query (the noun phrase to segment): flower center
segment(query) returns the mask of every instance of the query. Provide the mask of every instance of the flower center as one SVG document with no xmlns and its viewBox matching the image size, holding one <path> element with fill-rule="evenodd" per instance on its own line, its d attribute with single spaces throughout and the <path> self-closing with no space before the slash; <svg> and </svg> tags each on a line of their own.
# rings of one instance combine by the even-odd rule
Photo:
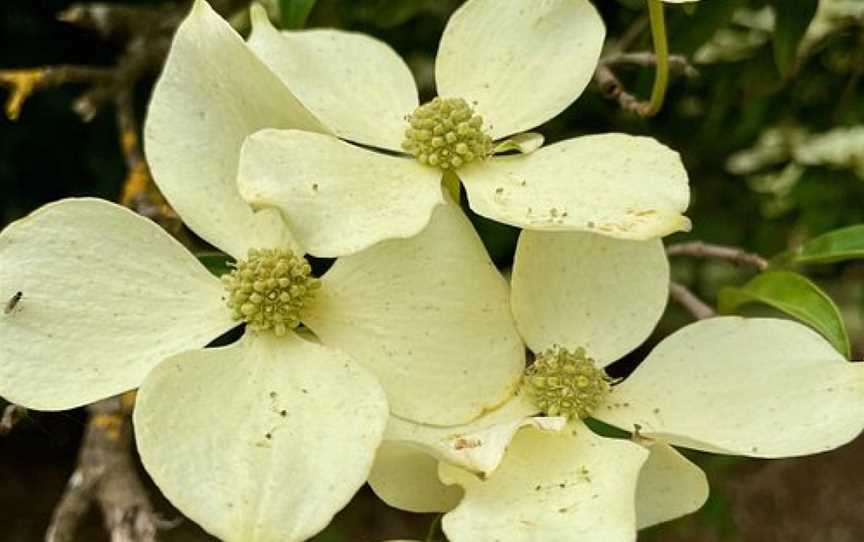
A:
<svg viewBox="0 0 864 542">
<path fill-rule="evenodd" d="M 482 117 L 476 114 L 463 98 L 437 98 L 419 107 L 407 117 L 410 127 L 406 129 L 402 145 L 403 149 L 417 158 L 420 162 L 446 170 L 454 169 L 478 159 L 484 158 L 492 154 L 492 139 L 482 130 L 483 122 Z"/>
<path fill-rule="evenodd" d="M 234 269 L 220 278 L 228 292 L 227 303 L 235 320 L 247 322 L 248 329 L 257 332 L 271 330 L 276 336 L 283 336 L 300 324 L 300 315 L 305 305 L 309 302 L 320 285 L 320 280 L 311 276 L 311 267 L 304 258 L 287 249 L 250 249 L 245 259 L 239 260 L 233 265 Z"/>
<path fill-rule="evenodd" d="M 611 381 L 603 369 L 597 368 L 593 359 L 587 356 L 583 347 L 572 351 L 555 346 L 537 355 L 534 362 L 527 370 L 523 379 L 524 385 L 537 407 L 547 415 L 584 419 L 600 406 L 611 390 Z"/>
</svg>

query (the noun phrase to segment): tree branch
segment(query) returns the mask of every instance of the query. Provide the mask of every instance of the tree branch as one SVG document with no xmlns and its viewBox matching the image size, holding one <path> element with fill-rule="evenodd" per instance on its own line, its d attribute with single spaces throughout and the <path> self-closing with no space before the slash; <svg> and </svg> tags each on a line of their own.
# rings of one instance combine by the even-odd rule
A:
<svg viewBox="0 0 864 542">
<path fill-rule="evenodd" d="M 71 542 L 84 515 L 94 504 L 99 506 L 112 542 L 155 542 L 157 531 L 168 527 L 167 523 L 156 515 L 145 490 L 138 476 L 132 449 L 132 428 L 130 416 L 132 402 L 123 395 L 95 403 L 87 408 L 90 413 L 77 465 L 55 510 L 45 538 L 45 542 Z"/>
<path fill-rule="evenodd" d="M 738 247 L 706 243 L 701 241 L 693 241 L 667 245 L 666 250 L 668 256 L 682 255 L 700 258 L 723 260 L 738 265 L 753 267 L 761 271 L 767 269 L 769 263 L 766 259 L 759 255 L 754 253 L 750 253 Z"/>
<path fill-rule="evenodd" d="M 10 404 L 6 406 L 3 412 L 2 418 L 0 418 L 0 436 L 4 436 L 11 432 L 14 427 L 27 415 L 27 409 L 18 405 Z"/>
<path fill-rule="evenodd" d="M 671 282 L 669 292 L 670 298 L 685 309 L 698 320 L 710 318 L 717 314 L 708 304 L 703 301 L 684 285 L 675 282 Z"/>
</svg>

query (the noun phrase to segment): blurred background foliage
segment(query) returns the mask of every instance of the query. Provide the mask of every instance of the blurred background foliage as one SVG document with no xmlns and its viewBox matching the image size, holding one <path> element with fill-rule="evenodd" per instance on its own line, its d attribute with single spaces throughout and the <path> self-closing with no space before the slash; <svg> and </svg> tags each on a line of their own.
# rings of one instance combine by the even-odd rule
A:
<svg viewBox="0 0 864 542">
<path fill-rule="evenodd" d="M 864 222 L 864 99 L 861 94 L 864 62 L 864 0 L 706 0 L 694 5 L 666 5 L 671 52 L 689 57 L 699 76 L 673 77 L 663 112 L 649 120 L 627 113 L 592 87 L 565 112 L 541 128 L 548 143 L 582 134 L 612 131 L 651 135 L 681 153 L 691 178 L 693 232 L 673 236 L 669 242 L 693 239 L 737 246 L 770 257 L 835 228 Z M 854 457 L 864 446 L 857 443 L 824 457 L 767 462 L 692 455 L 710 474 L 713 492 L 708 504 L 695 516 L 641 533 L 640 541 L 815 540 L 864 540 L 864 471 Z M 108 109 L 85 125 L 69 107 L 82 88 L 71 84 L 38 92 L 28 100 L 17 123 L 0 117 L 0 226 L 13 221 L 48 201 L 69 196 L 98 196 L 117 201 L 125 174 L 113 113 Z M 27 424 L 0 444 L 0 537 L 11 542 L 38 541 L 73 464 L 84 415 L 75 412 L 61 415 L 31 414 Z M 452 0 L 268 0 L 268 12 L 285 28 L 326 26 L 369 32 L 390 44 L 410 63 L 425 99 L 434 94 L 433 67 L 437 43 L 448 16 L 461 2 Z M 116 59 L 117 45 L 54 18 L 73 2 L 66 0 L 5 0 L 0 8 L 0 70 L 58 64 L 108 65 Z M 432 518 L 397 513 L 376 502 L 369 492 L 362 492 L 329 530 L 316 538 L 319 542 L 372 541 L 390 537 L 424 537 Z M 807 274 L 832 296 L 848 326 L 854 360 L 864 353 L 861 265 L 853 260 L 807 268 Z M 714 305 L 721 287 L 740 286 L 755 272 L 716 262 L 678 257 L 672 259 L 674 276 Z M 630 52 L 651 50 L 644 0 L 595 0 L 608 26 L 607 45 L 612 48 L 626 35 Z M 473 217 L 496 263 L 504 269 L 511 263 L 517 231 Z M 650 93 L 654 69 L 640 66 L 616 66 L 616 73 L 631 93 L 646 100 Z M 682 326 L 691 317 L 672 305 L 657 336 Z M 208 540 L 189 523 L 165 535 L 164 540 Z M 136 107 L 143 119 L 151 80 L 141 82 Z M 80 540 L 103 540 L 95 514 L 92 527 Z M 240 12 L 231 22 L 241 29 L 249 20 Z M 158 4 L 159 0 L 138 0 L 129 4 Z M 757 307 L 746 310 L 764 313 L 771 309 Z"/>
</svg>

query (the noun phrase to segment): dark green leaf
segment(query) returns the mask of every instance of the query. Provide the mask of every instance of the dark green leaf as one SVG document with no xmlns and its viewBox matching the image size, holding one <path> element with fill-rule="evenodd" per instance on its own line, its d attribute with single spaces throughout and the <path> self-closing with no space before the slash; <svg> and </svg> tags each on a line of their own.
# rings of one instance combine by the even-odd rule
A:
<svg viewBox="0 0 864 542">
<path fill-rule="evenodd" d="M 788 77 L 794 69 L 799 44 L 816 12 L 818 5 L 818 0 L 781 0 L 773 2 L 776 16 L 775 31 L 773 37 L 773 46 L 775 61 L 780 72 L 784 77 Z"/>
<path fill-rule="evenodd" d="M 229 264 L 233 263 L 234 260 L 228 255 L 218 252 L 207 252 L 205 253 L 199 253 L 195 255 L 201 263 L 212 273 L 218 277 L 231 271 L 232 269 Z"/>
<path fill-rule="evenodd" d="M 304 27 L 309 16 L 317 1 L 318 0 L 280 0 L 279 4 L 281 16 L 281 28 L 288 30 L 296 29 L 300 29 Z"/>
<path fill-rule="evenodd" d="M 770 271 L 757 276 L 741 288 L 725 288 L 720 291 L 718 300 L 719 310 L 724 313 L 734 312 L 741 305 L 756 302 L 767 304 L 803 322 L 812 327 L 828 339 L 834 347 L 846 357 L 850 357 L 850 344 L 844 323 L 838 309 L 832 300 L 819 287 L 803 276 L 789 271 Z"/>
<path fill-rule="evenodd" d="M 782 262 L 805 265 L 812 264 L 828 264 L 847 260 L 864 258 L 864 223 L 829 232 L 811 239 L 792 251 L 780 256 Z"/>
</svg>

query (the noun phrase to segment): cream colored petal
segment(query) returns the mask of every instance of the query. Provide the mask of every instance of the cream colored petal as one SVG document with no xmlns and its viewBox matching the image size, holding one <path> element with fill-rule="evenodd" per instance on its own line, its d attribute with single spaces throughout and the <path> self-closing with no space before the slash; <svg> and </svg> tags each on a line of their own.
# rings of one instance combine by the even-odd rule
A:
<svg viewBox="0 0 864 542">
<path fill-rule="evenodd" d="M 463 487 L 466 493 L 460 505 L 443 517 L 443 530 L 451 542 L 473 542 L 499 540 L 510 542 L 631 542 L 636 540 L 636 513 L 634 499 L 640 468 L 649 455 L 645 449 L 627 440 L 607 439 L 593 434 L 586 426 L 578 422 L 562 433 L 549 433 L 527 428 L 517 434 L 500 468 L 486 481 L 442 462 L 439 474 L 445 483 L 454 483 Z"/>
<path fill-rule="evenodd" d="M 663 236 L 676 231 L 689 230 L 691 222 L 682 215 L 689 203 L 688 178 L 678 154 L 651 138 L 611 133 L 571 139 L 541 148 L 528 155 L 502 156 L 471 164 L 459 170 L 472 209 L 477 213 L 497 221 L 532 230 L 565 231 L 589 231 L 617 238 L 641 240 Z"/>
<path fill-rule="evenodd" d="M 0 236 L 0 301 L 3 305 L 19 291 L 23 295 L 13 310 L 0 312 L 0 395 L 12 402 L 37 410 L 60 410 L 76 407 L 137 387 L 149 370 L 171 354 L 203 346 L 235 325 L 222 299 L 224 288 L 189 252 L 151 221 L 107 201 L 95 199 L 67 199 L 47 205 L 4 229 Z"/>
<path fill-rule="evenodd" d="M 522 231 L 518 242 L 512 275 L 512 306 L 518 329 L 531 351 L 541 352 L 557 344 L 571 349 L 582 347 L 602 366 L 608 365 L 634 349 L 648 337 L 664 311 L 668 299 L 669 266 L 661 240 L 635 241 L 621 240 L 584 232 L 542 232 Z"/>
<path fill-rule="evenodd" d="M 273 27 L 262 8 L 253 9 L 253 31 L 249 39 L 249 46 L 282 80 L 297 96 L 334 134 L 357 143 L 399 151 L 407 124 L 404 118 L 418 107 L 418 93 L 413 77 L 407 65 L 387 44 L 365 34 L 326 29 L 279 32 Z"/>
<path fill-rule="evenodd" d="M 509 151 L 516 151 L 525 154 L 529 154 L 540 148 L 543 144 L 544 140 L 544 135 L 534 132 L 526 132 L 518 134 L 496 143 L 493 152 L 497 154 Z"/>
<path fill-rule="evenodd" d="M 228 347 L 184 353 L 166 360 L 148 376 L 138 394 L 134 419 L 138 449 L 145 467 L 166 497 L 182 512 L 212 534 L 227 542 L 301 542 L 323 529 L 366 480 L 388 416 L 385 396 L 373 376 L 343 353 L 296 337 L 248 336 Z"/>
<path fill-rule="evenodd" d="M 145 128 L 145 150 L 154 179 L 172 206 L 194 232 L 210 243 L 235 257 L 244 257 L 248 248 L 277 245 L 287 237 L 280 222 L 256 217 L 249 205 L 243 201 L 236 187 L 236 175 L 241 145 L 246 136 L 265 127 L 302 129 L 320 131 L 325 130 L 280 81 L 248 48 L 239 35 L 202 0 L 197 0 L 190 14 L 178 30 L 162 74 L 153 92 Z"/>
<path fill-rule="evenodd" d="M 322 278 L 322 288 L 303 320 L 320 338 L 322 342 L 343 349 L 375 372 L 387 392 L 392 412 L 411 421 L 440 425 L 466 423 L 507 400 L 518 385 L 524 366 L 524 347 L 516 331 L 510 311 L 508 286 L 490 260 L 480 239 L 459 207 L 451 202 L 436 208 L 429 226 L 413 239 L 384 242 L 360 253 L 339 259 Z"/>
<path fill-rule="evenodd" d="M 538 409 L 521 393 L 510 400 L 500 407 L 467 424 L 458 426 L 432 426 L 414 423 L 391 416 L 385 435 L 385 443 L 403 443 L 413 446 L 434 457 L 473 472 L 486 476 L 490 475 L 499 465 L 516 432 L 522 427 L 531 426 L 541 430 L 560 431 L 565 427 L 566 419 L 559 417 L 546 417 L 538 416 Z"/>
<path fill-rule="evenodd" d="M 638 424 L 644 436 L 661 438 L 669 443 L 707 451 L 767 458 L 804 455 L 830 450 L 848 442 L 859 434 L 864 426 L 864 364 L 847 362 L 829 343 L 808 327 L 788 320 L 724 317 L 704 320 L 685 327 L 661 342 L 628 379 L 614 389 L 608 405 L 594 416 L 628 431 Z"/>
<path fill-rule="evenodd" d="M 470 101 L 482 116 L 493 139 L 534 128 L 554 117 L 575 101 L 592 79 L 604 40 L 605 30 L 603 22 L 593 6 L 586 0 L 510 0 L 504 3 L 494 0 L 469 0 L 452 15 L 442 37 L 436 61 L 436 77 L 438 92 L 442 97 L 460 97 Z"/>
<path fill-rule="evenodd" d="M 435 207 L 443 202 L 440 171 L 424 166 L 413 160 L 378 153 L 345 143 L 331 136 L 295 131 L 264 130 L 249 137 L 243 147 L 239 175 L 239 190 L 250 203 L 260 206 L 275 206 L 282 210 L 289 227 L 301 244 L 314 256 L 335 257 L 360 251 L 383 240 L 412 237 L 426 226 Z"/>
<path fill-rule="evenodd" d="M 637 524 L 639 529 L 650 527 L 697 511 L 707 500 L 709 493 L 709 487 L 706 475 L 701 469 L 683 456 L 672 447 L 661 441 L 648 441 L 646 445 L 650 452 L 650 456 L 640 472 L 636 496 L 636 504 Z"/>
<path fill-rule="evenodd" d="M 438 478 L 438 460 L 412 445 L 398 442 L 389 442 L 385 440 L 379 448 L 368 482 L 375 494 L 391 507 L 417 513 L 441 513 L 453 509 L 462 497 L 462 491 L 459 487 L 443 485 Z"/>
</svg>

